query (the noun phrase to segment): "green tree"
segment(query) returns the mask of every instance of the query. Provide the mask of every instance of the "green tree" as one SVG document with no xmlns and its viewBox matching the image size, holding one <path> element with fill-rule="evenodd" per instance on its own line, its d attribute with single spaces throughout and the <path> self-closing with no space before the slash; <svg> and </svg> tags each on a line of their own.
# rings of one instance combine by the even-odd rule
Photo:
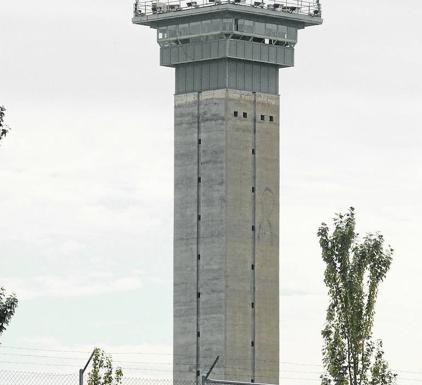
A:
<svg viewBox="0 0 422 385">
<path fill-rule="evenodd" d="M 92 362 L 92 368 L 88 375 L 88 385 L 117 385 L 121 384 L 123 376 L 123 370 L 119 367 L 113 370 L 113 365 L 111 357 L 105 354 L 103 350 L 96 348 L 94 354 Z"/>
<path fill-rule="evenodd" d="M 373 330 L 376 300 L 380 283 L 384 280 L 392 262 L 393 249 L 385 244 L 382 234 L 368 234 L 361 240 L 355 230 L 355 211 L 351 207 L 347 214 L 337 214 L 334 219 L 334 228 L 332 232 L 324 222 L 318 230 L 319 241 L 322 251 L 322 257 L 326 265 L 324 281 L 328 289 L 329 299 L 325 326 L 322 332 L 324 344 L 322 352 L 325 372 L 321 377 L 322 385 L 389 385 L 395 382 L 397 375 L 391 371 L 384 357 L 382 342 L 373 340 Z"/>
<path fill-rule="evenodd" d="M 4 118 L 6 109 L 2 106 L 0 106 L 0 140 L 4 138 L 10 130 L 10 128 L 6 125 L 4 123 Z"/>
<path fill-rule="evenodd" d="M 7 296 L 4 288 L 0 286 L 0 337 L 6 328 L 9 324 L 11 319 L 15 312 L 16 308 L 18 304 L 18 300 L 14 294 Z"/>
</svg>

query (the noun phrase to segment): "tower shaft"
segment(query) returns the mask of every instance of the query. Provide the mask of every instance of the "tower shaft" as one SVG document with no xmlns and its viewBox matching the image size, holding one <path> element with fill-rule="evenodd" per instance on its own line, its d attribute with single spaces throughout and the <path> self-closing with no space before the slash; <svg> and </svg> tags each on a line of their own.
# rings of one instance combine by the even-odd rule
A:
<svg viewBox="0 0 422 385">
<path fill-rule="evenodd" d="M 174 258 L 174 378 L 192 380 L 209 367 L 218 354 L 221 360 L 215 372 L 220 378 L 233 378 L 244 381 L 278 383 L 279 317 L 278 240 L 279 230 L 279 97 L 275 95 L 226 89 L 180 94 L 175 96 L 175 167 Z"/>
</svg>

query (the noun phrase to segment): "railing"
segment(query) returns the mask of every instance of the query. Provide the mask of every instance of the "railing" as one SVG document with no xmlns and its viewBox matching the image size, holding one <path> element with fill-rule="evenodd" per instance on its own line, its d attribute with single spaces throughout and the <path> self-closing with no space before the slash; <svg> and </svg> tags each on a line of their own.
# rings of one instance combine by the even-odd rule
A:
<svg viewBox="0 0 422 385">
<path fill-rule="evenodd" d="M 296 14 L 317 17 L 321 17 L 321 6 L 319 0 L 313 0 L 309 1 L 305 0 L 159 0 L 154 0 L 142 1 L 136 0 L 134 7 L 134 16 L 146 16 L 156 14 L 160 14 L 172 12 L 178 12 L 190 9 L 209 7 L 224 4 L 232 4 L 270 10 L 277 12 L 281 12 L 291 14 Z"/>
</svg>

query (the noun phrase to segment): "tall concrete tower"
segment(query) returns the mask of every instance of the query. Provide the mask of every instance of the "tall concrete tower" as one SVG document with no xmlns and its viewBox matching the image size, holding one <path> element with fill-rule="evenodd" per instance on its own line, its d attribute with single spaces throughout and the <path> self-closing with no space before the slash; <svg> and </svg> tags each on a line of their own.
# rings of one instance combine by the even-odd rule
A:
<svg viewBox="0 0 422 385">
<path fill-rule="evenodd" d="M 319 0 L 172 0 L 154 1 L 136 2 L 133 23 L 157 29 L 161 65 L 175 68 L 175 128 L 174 241 L 174 379 L 197 382 L 219 354 L 220 360 L 212 376 L 221 378 L 255 382 L 278 383 L 279 377 L 279 88 L 279 68 L 293 67 L 298 30 L 322 23 Z"/>
</svg>

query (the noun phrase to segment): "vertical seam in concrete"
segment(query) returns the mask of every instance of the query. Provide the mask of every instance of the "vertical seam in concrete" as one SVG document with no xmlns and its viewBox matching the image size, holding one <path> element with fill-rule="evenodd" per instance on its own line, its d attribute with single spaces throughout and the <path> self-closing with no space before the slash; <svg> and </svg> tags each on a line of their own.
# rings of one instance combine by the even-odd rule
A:
<svg viewBox="0 0 422 385">
<path fill-rule="evenodd" d="M 253 116 L 252 139 L 252 188 L 253 186 L 252 195 L 252 255 L 251 278 L 251 315 L 252 319 L 251 326 L 251 373 L 252 371 L 251 380 L 255 382 L 256 368 L 256 343 L 255 339 L 256 335 L 256 302 L 255 304 L 256 296 L 255 288 L 256 280 L 256 208 L 256 195 L 257 191 L 256 180 L 256 124 L 257 120 L 256 101 L 256 92 L 253 92 Z"/>
<path fill-rule="evenodd" d="M 197 217 L 196 219 L 197 223 L 196 246 L 196 259 L 197 263 L 196 270 L 196 314 L 196 363 L 196 384 L 199 385 L 199 378 L 198 374 L 200 370 L 200 298 L 198 294 L 200 291 L 200 247 L 201 225 L 200 219 L 201 211 L 201 184 L 199 181 L 201 174 L 201 145 L 199 140 L 201 139 L 200 108 L 201 92 L 197 92 L 197 97 Z"/>
</svg>

